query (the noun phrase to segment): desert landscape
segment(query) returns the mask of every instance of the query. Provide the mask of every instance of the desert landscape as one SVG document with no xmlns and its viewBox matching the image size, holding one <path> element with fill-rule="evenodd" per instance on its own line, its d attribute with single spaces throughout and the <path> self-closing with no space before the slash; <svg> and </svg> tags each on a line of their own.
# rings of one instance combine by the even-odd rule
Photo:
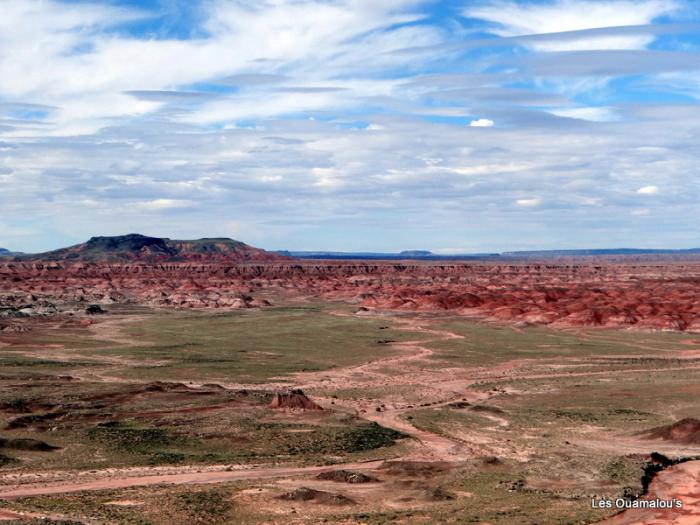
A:
<svg viewBox="0 0 700 525">
<path fill-rule="evenodd" d="M 0 263 L 0 519 L 10 523 L 152 523 L 352 523 L 609 524 L 698 523 L 700 436 L 700 301 L 697 297 L 700 260 L 580 258 L 574 261 L 320 261 L 297 260 L 226 239 L 176 241 L 133 235 L 98 239 L 42 255 L 7 255 Z M 629 505 L 652 498 L 683 501 L 681 509 L 595 508 L 591 501 L 618 500 Z"/>
<path fill-rule="evenodd" d="M 700 525 L 700 1 L 678 0 L 0 0 L 0 525 Z"/>
</svg>

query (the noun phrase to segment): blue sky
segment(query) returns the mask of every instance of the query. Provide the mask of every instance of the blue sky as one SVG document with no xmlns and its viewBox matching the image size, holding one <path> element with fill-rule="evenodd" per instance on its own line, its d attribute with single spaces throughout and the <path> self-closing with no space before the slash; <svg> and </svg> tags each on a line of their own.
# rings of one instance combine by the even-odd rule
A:
<svg viewBox="0 0 700 525">
<path fill-rule="evenodd" d="M 269 249 L 381 250 L 424 249 L 447 253 L 583 247 L 700 247 L 700 7 L 697 2 L 677 0 L 605 1 L 544 0 L 540 1 L 295 0 L 124 0 L 120 1 L 2 0 L 0 47 L 0 247 L 36 252 L 82 241 L 90 236 L 137 232 L 175 238 L 227 236 Z"/>
</svg>

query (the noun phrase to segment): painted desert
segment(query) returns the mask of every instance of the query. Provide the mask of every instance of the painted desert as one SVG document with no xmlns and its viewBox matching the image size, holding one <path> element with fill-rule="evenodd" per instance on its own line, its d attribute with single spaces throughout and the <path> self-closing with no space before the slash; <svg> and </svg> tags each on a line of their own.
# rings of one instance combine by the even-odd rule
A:
<svg viewBox="0 0 700 525">
<path fill-rule="evenodd" d="M 10 254 L 0 261 L 0 518 L 8 523 L 99 524 L 449 523 L 510 524 L 699 523 L 700 471 L 700 260 L 685 258 L 596 257 L 467 261 L 302 260 L 259 250 L 229 239 L 178 241 L 131 235 L 94 238 L 83 244 L 35 256 Z"/>
</svg>

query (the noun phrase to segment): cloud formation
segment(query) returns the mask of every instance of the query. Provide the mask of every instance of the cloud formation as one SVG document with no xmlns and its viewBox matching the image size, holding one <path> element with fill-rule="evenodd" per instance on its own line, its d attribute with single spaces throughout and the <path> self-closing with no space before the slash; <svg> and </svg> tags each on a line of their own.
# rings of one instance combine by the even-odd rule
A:
<svg viewBox="0 0 700 525">
<path fill-rule="evenodd" d="M 645 195 L 654 195 L 658 193 L 660 189 L 656 186 L 652 185 L 648 185 L 640 188 L 637 191 L 638 194 Z"/>
<path fill-rule="evenodd" d="M 532 41 L 529 45 L 538 51 L 565 51 L 619 49 L 643 49 L 653 41 L 653 35 L 616 34 L 613 30 L 604 36 L 599 33 L 586 33 L 581 30 L 605 28 L 617 28 L 648 24 L 663 15 L 668 15 L 678 10 L 680 6 L 676 1 L 670 0 L 556 0 L 558 1 L 536 2 L 532 1 L 518 2 L 500 1 L 482 4 L 478 3 L 466 7 L 463 12 L 464 16 L 485 20 L 495 24 L 494 34 L 507 37 L 580 31 L 581 33 L 559 41 Z"/>
<path fill-rule="evenodd" d="M 479 118 L 481 119 L 473 120 L 469 123 L 471 127 L 491 127 L 495 124 L 493 120 L 488 119 L 484 118 Z"/>
<path fill-rule="evenodd" d="M 519 206 L 524 207 L 534 207 L 538 206 L 542 203 L 541 199 L 537 198 L 523 198 L 525 199 L 520 199 L 516 200 L 516 204 Z"/>
<path fill-rule="evenodd" d="M 0 201 L 3 212 L 0 246 L 24 250 L 45 250 L 89 237 L 133 231 L 173 237 L 232 236 L 267 248 L 360 250 L 447 249 L 458 245 L 468 251 L 627 245 L 700 246 L 696 221 L 700 189 L 695 173 L 700 153 L 693 138 L 700 133 L 698 27 L 691 3 L 664 0 L 628 1 L 463 2 L 448 10 L 440 1 L 396 0 L 272 0 L 254 3 L 237 0 L 190 1 L 187 16 L 133 2 L 90 3 L 55 0 L 4 0 L 0 28 Z"/>
</svg>

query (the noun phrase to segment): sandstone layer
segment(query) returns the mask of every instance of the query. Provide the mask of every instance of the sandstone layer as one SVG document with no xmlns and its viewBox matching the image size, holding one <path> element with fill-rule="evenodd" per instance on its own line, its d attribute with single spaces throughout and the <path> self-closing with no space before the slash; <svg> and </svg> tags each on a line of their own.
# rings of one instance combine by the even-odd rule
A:
<svg viewBox="0 0 700 525">
<path fill-rule="evenodd" d="M 272 292 L 347 301 L 366 309 L 430 312 L 443 311 L 500 321 L 559 326 L 600 326 L 689 331 L 700 331 L 700 263 L 626 264 L 488 264 L 480 263 L 420 264 L 345 262 L 183 263 L 89 263 L 13 261 L 0 263 L 0 317 L 19 317 L 23 315 L 50 314 L 91 304 L 125 303 L 161 307 L 190 308 L 247 308 L 267 305 L 262 298 Z"/>
</svg>

